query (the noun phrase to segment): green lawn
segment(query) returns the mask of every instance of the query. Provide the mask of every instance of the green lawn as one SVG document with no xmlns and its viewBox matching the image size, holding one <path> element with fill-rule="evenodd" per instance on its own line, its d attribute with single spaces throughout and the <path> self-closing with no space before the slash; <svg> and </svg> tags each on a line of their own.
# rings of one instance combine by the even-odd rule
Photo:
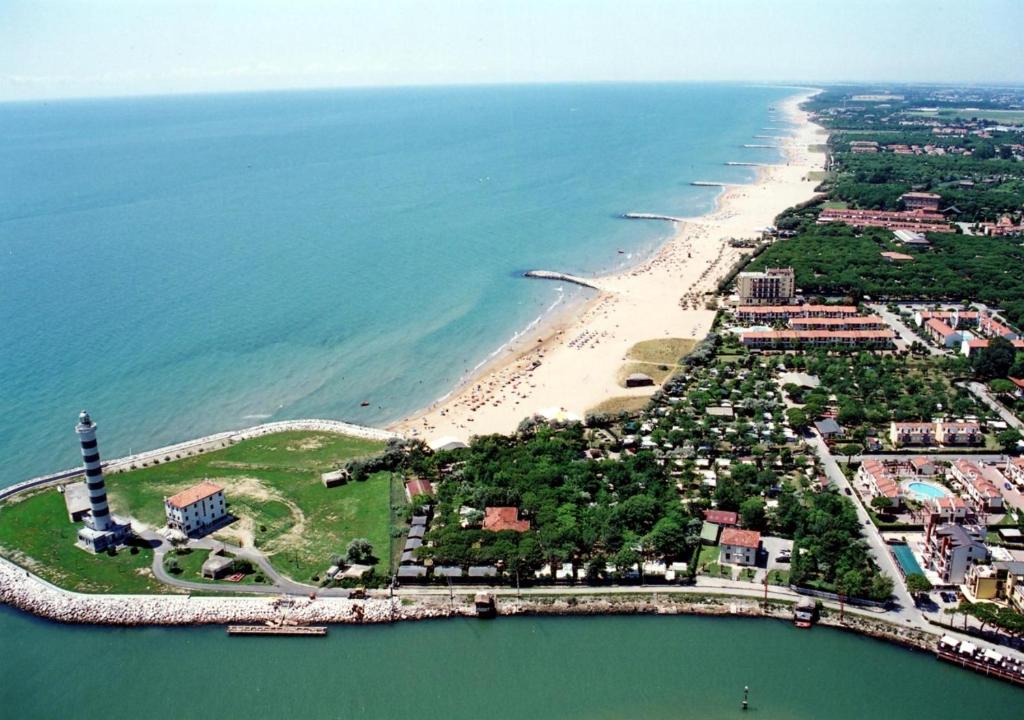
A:
<svg viewBox="0 0 1024 720">
<path fill-rule="evenodd" d="M 783 570 L 775 569 L 768 572 L 768 584 L 770 585 L 789 586 L 789 570 Z"/>
<path fill-rule="evenodd" d="M 168 588 L 156 581 L 151 572 L 153 553 L 147 548 L 137 548 L 134 555 L 129 548 L 120 550 L 116 556 L 93 555 L 75 546 L 77 527 L 68 521 L 63 496 L 53 488 L 35 493 L 17 502 L 0 505 L 0 554 L 58 586 L 77 591 L 102 593 L 109 592 L 134 593 L 167 592 Z"/>
<path fill-rule="evenodd" d="M 265 579 L 258 567 L 254 567 L 253 572 L 247 573 L 243 579 L 237 583 L 232 583 L 221 580 L 216 581 L 202 577 L 202 566 L 209 556 L 209 551 L 200 549 L 189 552 L 175 551 L 168 553 L 164 560 L 165 568 L 177 578 L 183 581 L 208 583 L 214 586 L 222 585 L 226 588 L 240 584 L 252 585 L 265 583 Z M 180 572 L 176 574 L 171 570 L 175 562 Z"/>
<path fill-rule="evenodd" d="M 390 572 L 391 491 L 389 473 L 376 473 L 364 482 L 353 482 L 327 490 L 321 483 L 319 473 L 339 467 L 345 460 L 378 452 L 384 444 L 325 432 L 287 432 L 251 439 L 214 452 L 108 476 L 107 491 L 113 512 L 159 528 L 164 524 L 163 498 L 208 478 L 224 487 L 229 511 L 239 519 L 213 536 L 235 544 L 252 545 L 264 552 L 279 571 L 297 581 L 309 583 L 329 566 L 331 555 L 344 554 L 347 543 L 360 536 L 369 539 L 382 563 L 377 572 Z M 149 577 L 131 574 L 152 562 L 148 549 L 132 557 L 126 551 L 116 558 L 92 557 L 73 546 L 75 528 L 67 521 L 62 496 L 50 490 L 40 496 L 0 508 L 0 543 L 3 554 L 30 568 L 45 567 L 39 573 L 63 586 L 105 592 L 116 590 L 139 592 L 160 587 Z"/>
</svg>

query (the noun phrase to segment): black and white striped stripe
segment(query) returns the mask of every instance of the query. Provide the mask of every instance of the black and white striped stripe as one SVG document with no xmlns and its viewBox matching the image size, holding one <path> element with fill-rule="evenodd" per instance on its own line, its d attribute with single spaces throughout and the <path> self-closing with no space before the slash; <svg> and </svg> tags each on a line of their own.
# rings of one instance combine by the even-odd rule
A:
<svg viewBox="0 0 1024 720">
<path fill-rule="evenodd" d="M 82 411 L 76 430 L 79 438 L 91 508 L 91 526 L 97 530 L 108 530 L 112 524 L 101 466 L 100 456 L 96 439 L 96 426 L 86 411 Z"/>
</svg>

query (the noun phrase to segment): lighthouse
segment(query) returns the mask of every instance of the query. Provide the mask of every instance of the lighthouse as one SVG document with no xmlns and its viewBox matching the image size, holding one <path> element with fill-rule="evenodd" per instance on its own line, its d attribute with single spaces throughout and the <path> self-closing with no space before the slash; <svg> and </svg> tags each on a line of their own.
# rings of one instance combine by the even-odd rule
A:
<svg viewBox="0 0 1024 720">
<path fill-rule="evenodd" d="M 112 523 L 109 510 L 96 435 L 96 426 L 87 411 L 83 410 L 80 414 L 76 430 L 79 440 L 85 473 L 85 480 L 89 494 L 90 513 L 85 519 L 86 525 L 96 531 L 104 531 L 109 529 Z"/>
<path fill-rule="evenodd" d="M 91 552 L 101 552 L 115 548 L 126 541 L 130 533 L 130 525 L 126 523 L 119 523 L 110 513 L 96 435 L 97 426 L 87 411 L 83 410 L 75 429 L 78 436 L 85 476 L 84 482 L 88 493 L 89 512 L 83 516 L 84 526 L 78 532 L 78 545 Z"/>
</svg>

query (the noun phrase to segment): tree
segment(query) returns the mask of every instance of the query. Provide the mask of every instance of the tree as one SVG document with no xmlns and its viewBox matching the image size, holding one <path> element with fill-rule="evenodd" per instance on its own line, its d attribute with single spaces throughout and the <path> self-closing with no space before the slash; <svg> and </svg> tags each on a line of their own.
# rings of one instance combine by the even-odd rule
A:
<svg viewBox="0 0 1024 720">
<path fill-rule="evenodd" d="M 848 464 L 851 460 L 853 455 L 857 455 L 862 452 L 862 446 L 854 443 L 842 445 L 839 449 L 842 454 L 846 456 Z"/>
<path fill-rule="evenodd" d="M 996 437 L 997 441 L 1005 452 L 1011 452 L 1016 450 L 1018 444 L 1022 438 L 1021 433 L 1017 430 L 1013 428 L 1009 428 L 998 433 Z"/>
<path fill-rule="evenodd" d="M 934 589 L 932 584 L 922 573 L 912 573 L 906 576 L 906 583 L 908 590 L 911 594 L 917 594 L 926 593 Z"/>
<path fill-rule="evenodd" d="M 789 408 L 786 412 L 787 420 L 790 426 L 795 430 L 804 430 L 809 424 L 809 419 L 805 411 L 800 408 Z"/>
<path fill-rule="evenodd" d="M 1015 349 L 1010 341 L 1002 337 L 991 338 L 987 346 L 976 351 L 972 360 L 972 368 L 976 376 L 983 379 L 1000 378 L 1006 377 L 1015 360 Z"/>
<path fill-rule="evenodd" d="M 989 388 L 994 394 L 1001 395 L 1005 395 L 1013 393 L 1017 386 L 1010 380 L 1003 378 L 998 378 L 992 380 L 989 384 Z"/>
<path fill-rule="evenodd" d="M 880 512 L 885 512 L 893 507 L 893 502 L 888 496 L 880 495 L 871 499 L 871 506 Z"/>
<path fill-rule="evenodd" d="M 744 527 L 749 529 L 760 530 L 764 529 L 766 521 L 766 517 L 765 504 L 763 499 L 759 497 L 753 497 L 746 500 L 741 504 L 740 509 L 741 520 Z"/>
<path fill-rule="evenodd" d="M 367 562 L 373 559 L 373 545 L 365 538 L 356 538 L 347 545 L 346 552 L 346 558 L 349 563 L 358 564 Z"/>
</svg>

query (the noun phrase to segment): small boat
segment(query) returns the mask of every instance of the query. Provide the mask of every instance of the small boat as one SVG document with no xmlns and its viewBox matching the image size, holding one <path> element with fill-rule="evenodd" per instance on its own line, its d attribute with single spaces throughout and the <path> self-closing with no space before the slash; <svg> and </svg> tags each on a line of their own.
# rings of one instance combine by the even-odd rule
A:
<svg viewBox="0 0 1024 720">
<path fill-rule="evenodd" d="M 619 253 L 617 254 L 624 254 L 625 252 L 624 250 L 620 249 L 616 251 Z"/>
<path fill-rule="evenodd" d="M 362 407 L 366 407 L 370 405 L 370 402 L 366 400 L 365 400 L 360 403 L 361 408 Z"/>
</svg>

